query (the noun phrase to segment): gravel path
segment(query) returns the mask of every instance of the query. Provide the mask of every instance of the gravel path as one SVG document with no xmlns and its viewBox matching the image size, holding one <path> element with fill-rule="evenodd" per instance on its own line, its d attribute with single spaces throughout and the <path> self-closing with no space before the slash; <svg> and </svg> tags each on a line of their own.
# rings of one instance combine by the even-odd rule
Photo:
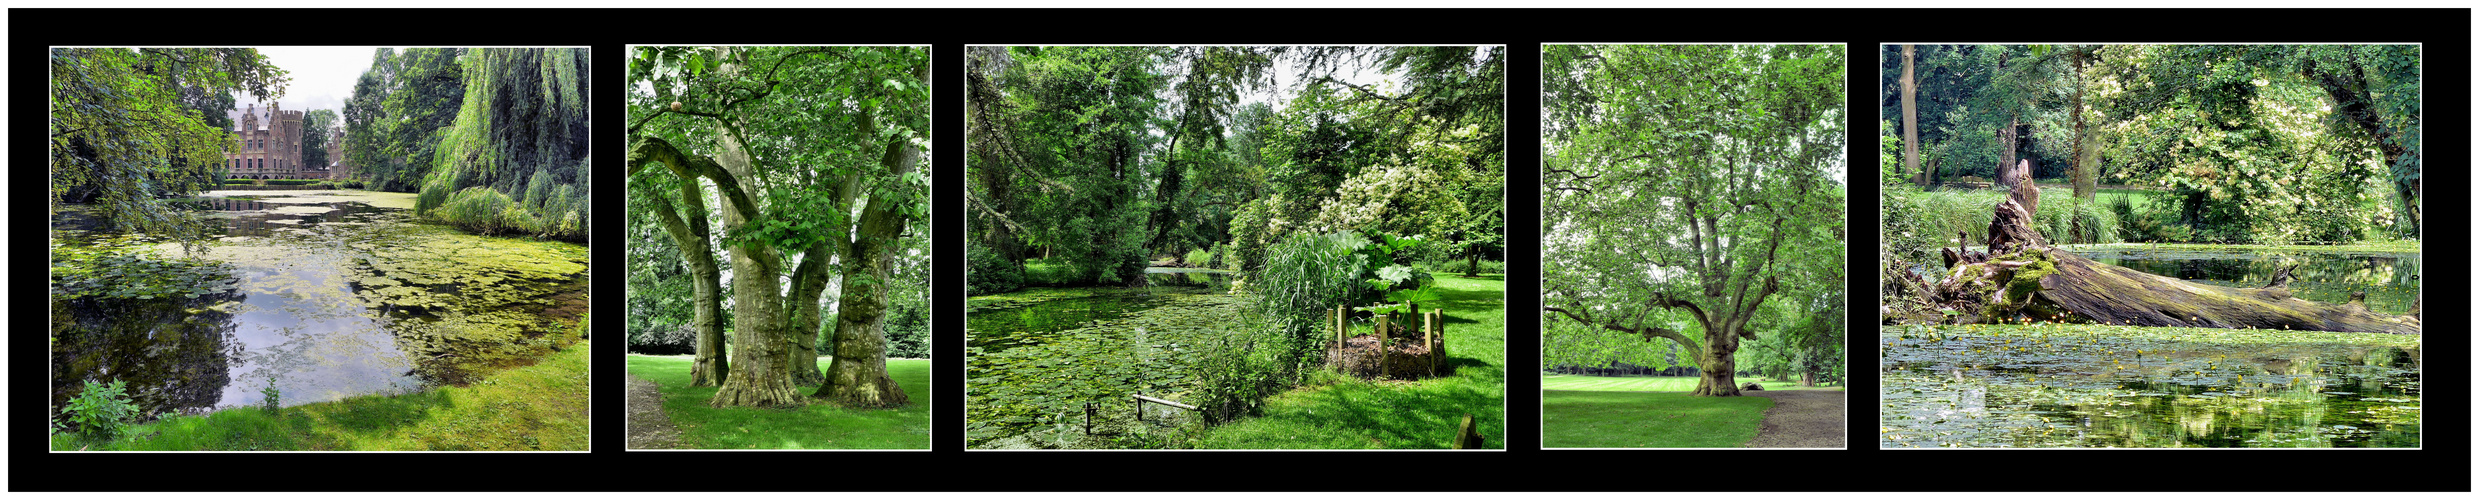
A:
<svg viewBox="0 0 2479 500">
<path fill-rule="evenodd" d="M 661 408 L 661 400 L 657 384 L 637 377 L 632 374 L 626 376 L 627 387 L 626 400 L 628 411 L 626 449 L 665 449 L 680 448 L 679 432 L 671 423 Z"/>
<path fill-rule="evenodd" d="M 1775 400 L 1775 407 L 1766 410 L 1759 435 L 1742 446 L 1747 447 L 1780 448 L 1846 448 L 1845 406 L 1846 392 L 1826 390 L 1781 390 L 1777 391 L 1744 391 L 1743 396 L 1763 397 Z"/>
</svg>

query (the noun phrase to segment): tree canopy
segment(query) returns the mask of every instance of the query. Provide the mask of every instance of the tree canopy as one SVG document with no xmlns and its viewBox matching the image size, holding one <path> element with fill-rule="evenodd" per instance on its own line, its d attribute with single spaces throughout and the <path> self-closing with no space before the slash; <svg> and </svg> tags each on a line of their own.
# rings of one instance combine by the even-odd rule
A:
<svg viewBox="0 0 2479 500">
<path fill-rule="evenodd" d="M 1503 49 L 1494 47 L 1188 47 L 973 47 L 967 55 L 970 245 L 1012 266 L 1047 255 L 1073 282 L 1116 283 L 1138 280 L 1149 258 L 1221 246 L 1245 268 L 1263 264 L 1263 250 L 1294 232 L 1354 231 L 1428 237 L 1465 256 L 1494 255 L 1503 245 Z M 1288 84 L 1275 79 L 1287 69 L 1294 74 Z M 1364 81 L 1381 74 L 1386 83 Z"/>
<path fill-rule="evenodd" d="M 1910 45 L 1916 129 L 1903 131 L 1903 46 L 1888 45 L 1881 50 L 1881 104 L 1888 137 L 1915 133 L 1920 165 L 1888 176 L 1926 184 L 1938 178 L 1967 175 L 1989 178 L 2018 157 L 2033 160 L 2036 177 L 2072 176 L 2078 198 L 2090 199 L 2098 182 L 2167 190 L 2173 201 L 2157 213 L 2172 240 L 2241 242 L 2333 242 L 2418 234 L 2421 180 L 2419 45 Z"/>
<path fill-rule="evenodd" d="M 878 407 L 908 405 L 907 395 L 886 376 L 884 327 L 898 251 L 918 252 L 929 210 L 929 53 L 925 47 L 640 47 L 631 56 L 628 124 L 630 189 L 632 218 L 652 218 L 689 266 L 698 343 L 694 383 L 720 385 L 714 406 L 777 406 L 806 404 L 794 386 L 819 384 L 814 396 L 851 407 Z M 839 283 L 841 290 L 834 315 L 831 365 L 822 375 L 814 363 L 826 289 Z M 727 256 L 731 277 L 732 347 L 724 360 L 720 259 Z M 718 213 L 719 231 L 706 218 Z"/>
<path fill-rule="evenodd" d="M 50 50 L 50 120 L 47 146 L 51 160 L 51 206 L 67 203 L 92 203 L 96 216 L 107 224 L 125 231 L 177 235 L 195 232 L 193 222 L 161 199 L 195 193 L 217 184 L 226 170 L 223 154 L 233 141 L 226 116 L 236 91 L 263 100 L 282 96 L 288 78 L 254 49 L 158 48 L 55 48 Z"/>
<path fill-rule="evenodd" d="M 1543 265 L 1544 313 L 1606 332 L 1573 339 L 1574 328 L 1551 328 L 1544 332 L 1548 352 L 1580 353 L 1621 338 L 1670 343 L 1698 365 L 1702 377 L 1696 395 L 1735 395 L 1733 357 L 1742 342 L 1783 326 L 1754 324 L 1764 306 L 1786 296 L 1791 306 L 1814 306 L 1808 299 L 1841 288 L 1844 239 L 1843 56 L 1839 46 L 1768 45 L 1760 46 L 1627 45 L 1545 47 L 1544 63 Z"/>
</svg>

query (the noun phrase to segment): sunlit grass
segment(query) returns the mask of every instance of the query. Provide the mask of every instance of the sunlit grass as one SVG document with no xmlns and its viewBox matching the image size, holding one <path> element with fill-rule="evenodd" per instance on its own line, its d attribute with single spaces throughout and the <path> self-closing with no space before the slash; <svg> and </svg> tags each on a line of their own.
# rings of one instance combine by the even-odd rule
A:
<svg viewBox="0 0 2479 500">
<path fill-rule="evenodd" d="M 1454 375 L 1415 381 L 1363 381 L 1346 377 L 1338 383 L 1296 389 L 1269 399 L 1262 414 L 1208 430 L 1196 443 L 1202 448 L 1241 449 L 1448 448 L 1463 415 L 1471 414 L 1487 449 L 1505 447 L 1505 376 L 1506 356 L 1504 275 L 1484 275 L 1472 279 L 1438 274 L 1436 285 L 1446 291 L 1439 306 L 1447 311 L 1447 353 L 1457 367 Z"/>
<path fill-rule="evenodd" d="M 682 447 L 700 449 L 928 449 L 931 445 L 931 410 L 935 396 L 930 383 L 931 360 L 888 359 L 889 376 L 905 391 L 912 404 L 898 409 L 861 410 L 847 409 L 820 402 L 793 409 L 713 408 L 708 403 L 717 391 L 717 387 L 689 387 L 693 359 L 687 356 L 652 356 L 629 354 L 628 373 L 659 384 L 665 413 L 679 430 Z M 818 361 L 821 370 L 826 369 L 832 358 L 821 357 Z"/>
<path fill-rule="evenodd" d="M 1547 391 L 1542 394 L 1543 446 L 1551 448 L 1718 448 L 1737 447 L 1756 437 L 1765 411 L 1775 405 L 1771 399 L 1756 397 L 1701 397 L 1679 392 Z"/>
</svg>

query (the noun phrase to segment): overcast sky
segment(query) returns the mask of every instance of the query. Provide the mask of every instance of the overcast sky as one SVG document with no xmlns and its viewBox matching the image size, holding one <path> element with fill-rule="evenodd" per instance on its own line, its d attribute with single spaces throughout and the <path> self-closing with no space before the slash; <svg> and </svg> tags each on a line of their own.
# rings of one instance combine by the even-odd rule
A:
<svg viewBox="0 0 2479 500">
<path fill-rule="evenodd" d="M 329 109 L 341 116 L 345 102 L 351 97 L 354 85 L 362 73 L 370 68 L 376 47 L 262 47 L 258 49 L 273 65 L 284 70 L 289 79 L 284 96 L 277 100 L 286 110 L 305 111 L 316 109 Z M 236 110 L 229 112 L 237 127 L 241 109 L 248 109 L 254 103 L 263 115 L 270 103 L 256 101 L 246 94 L 237 95 Z"/>
</svg>

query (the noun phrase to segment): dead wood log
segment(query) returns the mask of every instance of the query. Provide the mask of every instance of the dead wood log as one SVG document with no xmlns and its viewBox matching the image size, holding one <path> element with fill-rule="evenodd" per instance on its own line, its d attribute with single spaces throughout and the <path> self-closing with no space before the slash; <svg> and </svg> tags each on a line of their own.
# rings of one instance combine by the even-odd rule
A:
<svg viewBox="0 0 2479 500">
<path fill-rule="evenodd" d="M 2242 328 L 2420 334 L 2422 320 L 2416 315 L 2388 315 L 2369 312 L 2363 305 L 2321 303 L 2295 298 L 2287 288 L 2286 273 L 2263 288 L 2236 288 L 2196 283 L 2098 262 L 2044 244 L 2022 204 L 2010 199 L 1996 206 L 1990 230 L 1990 257 L 1984 263 L 1958 265 L 1936 289 L 1941 300 L 1963 303 L 1978 300 L 1979 321 L 1996 322 L 2023 319 L 2143 326 Z"/>
</svg>

